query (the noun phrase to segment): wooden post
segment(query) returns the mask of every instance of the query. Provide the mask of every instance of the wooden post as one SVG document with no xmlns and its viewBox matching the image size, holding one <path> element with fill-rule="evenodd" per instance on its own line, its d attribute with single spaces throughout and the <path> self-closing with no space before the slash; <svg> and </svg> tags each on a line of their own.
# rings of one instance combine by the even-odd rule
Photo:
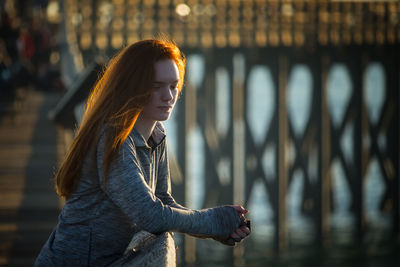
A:
<svg viewBox="0 0 400 267">
<path fill-rule="evenodd" d="M 364 151 L 362 141 L 368 130 L 367 131 L 368 126 L 366 125 L 368 118 L 365 110 L 363 98 L 364 94 L 363 88 L 364 84 L 362 80 L 362 73 L 366 64 L 366 60 L 365 55 L 362 59 L 360 54 L 359 59 L 357 63 L 351 65 L 351 70 L 354 81 L 354 93 L 356 97 L 354 102 L 356 115 L 355 123 L 356 135 L 355 144 L 354 142 L 356 159 L 355 162 L 356 166 L 354 174 L 356 179 L 353 184 L 353 195 L 355 218 L 355 238 L 358 243 L 362 242 L 364 228 L 363 195 L 363 189 L 364 181 L 363 183 L 367 163 L 366 161 L 369 151 Z"/>
<path fill-rule="evenodd" d="M 193 153 L 193 151 L 189 151 L 190 146 L 189 143 L 189 134 L 196 124 L 197 113 L 196 96 L 196 91 L 192 83 L 188 82 L 185 91 L 185 171 L 185 206 L 188 206 L 190 197 L 190 185 L 191 181 L 190 177 L 188 157 L 189 153 Z M 189 265 L 189 266 L 194 264 L 196 260 L 196 242 L 195 238 L 185 234 L 184 245 L 185 264 Z"/>
<path fill-rule="evenodd" d="M 288 175 L 287 152 L 286 154 L 288 143 L 288 124 L 287 107 L 286 96 L 288 73 L 288 61 L 287 57 L 281 55 L 279 58 L 279 93 L 278 91 L 279 99 L 279 111 L 278 115 L 279 119 L 278 126 L 279 130 L 278 145 L 279 149 L 278 154 L 278 163 L 279 167 L 278 172 L 278 222 L 276 231 L 278 239 L 278 251 L 282 251 L 286 249 L 288 244 L 287 235 L 287 200 Z"/>
<path fill-rule="evenodd" d="M 394 118 L 395 123 L 394 136 L 397 140 L 393 140 L 397 143 L 397 149 L 394 145 L 393 151 L 394 159 L 394 165 L 397 161 L 397 167 L 395 167 L 394 187 L 393 204 L 393 225 L 394 234 L 397 235 L 397 240 L 400 240 L 400 124 L 399 120 L 400 116 L 400 97 L 399 93 L 400 87 L 400 81 L 399 77 L 400 73 L 400 65 L 399 61 L 400 57 L 400 54 L 397 49 L 396 56 L 392 58 L 391 56 L 389 60 L 394 63 L 389 64 L 390 68 L 390 80 L 388 84 L 392 85 L 388 89 L 392 91 L 392 96 L 394 100 L 395 112 Z"/>
<path fill-rule="evenodd" d="M 395 226 L 395 230 L 398 236 L 398 240 L 400 237 L 400 123 L 398 119 L 397 122 L 397 134 L 394 136 L 397 136 L 397 142 L 398 146 L 397 155 L 397 177 L 396 181 L 397 185 L 395 189 L 395 198 L 394 202 L 396 203 L 394 207 L 396 211 L 395 212 L 394 220 Z M 397 105 L 395 105 L 397 108 L 397 118 L 400 118 L 400 94 L 399 96 L 400 81 L 399 77 L 400 73 L 400 65 L 399 61 L 400 57 L 398 55 L 396 60 L 393 62 L 398 62 L 393 66 L 395 66 L 394 70 L 397 75 L 394 75 L 393 89 L 392 90 L 397 93 L 395 93 L 395 102 L 397 102 Z"/>
<path fill-rule="evenodd" d="M 244 68 L 245 62 L 244 56 L 240 54 L 235 54 L 233 60 L 234 69 L 233 74 L 234 79 L 233 84 L 233 117 L 234 121 L 233 128 L 233 191 L 233 200 L 234 204 L 244 204 L 245 198 L 245 127 L 243 118 L 244 110 L 244 80 L 245 72 Z M 244 265 L 243 257 L 244 253 L 244 249 L 243 246 L 237 246 L 234 250 L 235 267 Z"/>
<path fill-rule="evenodd" d="M 327 74 L 329 70 L 329 58 L 325 54 L 322 58 L 322 84 L 321 88 L 322 92 L 321 97 L 321 109 L 322 113 L 321 118 L 321 138 L 322 142 L 321 147 L 321 164 L 322 168 L 321 173 L 322 173 L 321 180 L 321 197 L 322 201 L 321 208 L 321 241 L 325 244 L 327 236 L 329 232 L 329 224 L 330 208 L 331 180 L 330 157 L 331 152 L 330 147 L 331 136 L 329 112 L 328 113 L 327 100 Z"/>
<path fill-rule="evenodd" d="M 397 136 L 398 151 L 397 152 L 397 177 L 396 181 L 397 185 L 395 189 L 395 198 L 394 202 L 396 202 L 395 207 L 395 229 L 398 235 L 398 239 L 400 239 L 400 123 L 398 119 L 397 121 L 397 134 L 394 136 Z M 397 59 L 395 66 L 395 70 L 394 70 L 397 75 L 394 75 L 394 82 L 393 91 L 396 92 L 395 95 L 396 99 L 397 105 L 395 105 L 397 108 L 397 118 L 400 118 L 400 97 L 399 95 L 400 81 L 399 77 L 400 73 L 400 65 L 398 60 Z M 399 58 L 399 56 L 396 57 Z"/>
</svg>

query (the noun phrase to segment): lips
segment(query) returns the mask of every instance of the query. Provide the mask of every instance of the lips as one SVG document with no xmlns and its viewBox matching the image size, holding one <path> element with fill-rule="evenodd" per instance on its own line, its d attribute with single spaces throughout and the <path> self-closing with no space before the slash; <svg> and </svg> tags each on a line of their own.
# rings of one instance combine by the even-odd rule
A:
<svg viewBox="0 0 400 267">
<path fill-rule="evenodd" d="M 158 108 L 165 112 L 167 112 L 171 110 L 172 108 L 172 106 L 162 106 L 158 107 Z"/>
</svg>

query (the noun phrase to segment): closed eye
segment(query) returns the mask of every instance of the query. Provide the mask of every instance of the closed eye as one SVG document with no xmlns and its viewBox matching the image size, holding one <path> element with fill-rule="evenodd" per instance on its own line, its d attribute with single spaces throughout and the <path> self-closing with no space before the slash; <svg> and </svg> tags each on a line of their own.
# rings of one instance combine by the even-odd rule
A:
<svg viewBox="0 0 400 267">
<path fill-rule="evenodd" d="M 163 86 L 167 86 L 172 89 L 177 88 L 178 84 L 179 84 L 179 80 L 174 80 L 172 81 L 154 81 L 153 83 L 153 87 L 155 88 L 159 88 Z"/>
</svg>

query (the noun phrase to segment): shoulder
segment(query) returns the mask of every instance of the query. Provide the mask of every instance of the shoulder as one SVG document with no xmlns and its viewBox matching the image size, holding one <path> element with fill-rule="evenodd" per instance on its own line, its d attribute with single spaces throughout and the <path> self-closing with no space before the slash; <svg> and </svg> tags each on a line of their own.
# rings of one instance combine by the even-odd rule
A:
<svg viewBox="0 0 400 267">
<path fill-rule="evenodd" d="M 111 146 L 113 145 L 112 138 L 113 138 L 111 134 L 111 137 L 109 132 L 113 130 L 106 126 L 103 126 L 99 134 L 97 146 L 97 153 L 101 153 L 99 154 L 105 153 L 106 147 L 107 146 Z M 130 135 L 128 135 L 126 139 L 123 142 L 120 148 L 119 149 L 119 153 L 122 152 L 126 153 L 128 151 L 132 153 L 135 153 L 135 144 L 134 139 L 135 138 Z M 108 139 L 110 138 L 111 140 Z"/>
</svg>

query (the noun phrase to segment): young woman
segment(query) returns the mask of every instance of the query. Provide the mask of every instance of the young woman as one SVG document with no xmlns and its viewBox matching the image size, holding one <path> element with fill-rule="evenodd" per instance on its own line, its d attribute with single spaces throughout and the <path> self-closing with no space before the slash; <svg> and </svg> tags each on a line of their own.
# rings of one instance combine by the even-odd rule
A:
<svg viewBox="0 0 400 267">
<path fill-rule="evenodd" d="M 185 58 L 176 45 L 170 41 L 144 40 L 127 47 L 113 59 L 96 85 L 88 101 L 86 111 L 77 135 L 56 176 L 56 188 L 58 194 L 67 200 L 60 215 L 58 224 L 41 251 L 36 261 L 35 266 L 106 266 L 119 259 L 123 254 L 133 235 L 142 229 L 151 233 L 160 233 L 166 231 L 177 231 L 194 235 L 213 238 L 225 244 L 232 245 L 230 237 L 239 242 L 251 232 L 244 224 L 246 210 L 240 206 L 224 206 L 201 210 L 191 210 L 177 204 L 171 195 L 170 181 L 164 128 L 160 122 L 168 119 L 182 89 L 185 70 Z"/>
</svg>

